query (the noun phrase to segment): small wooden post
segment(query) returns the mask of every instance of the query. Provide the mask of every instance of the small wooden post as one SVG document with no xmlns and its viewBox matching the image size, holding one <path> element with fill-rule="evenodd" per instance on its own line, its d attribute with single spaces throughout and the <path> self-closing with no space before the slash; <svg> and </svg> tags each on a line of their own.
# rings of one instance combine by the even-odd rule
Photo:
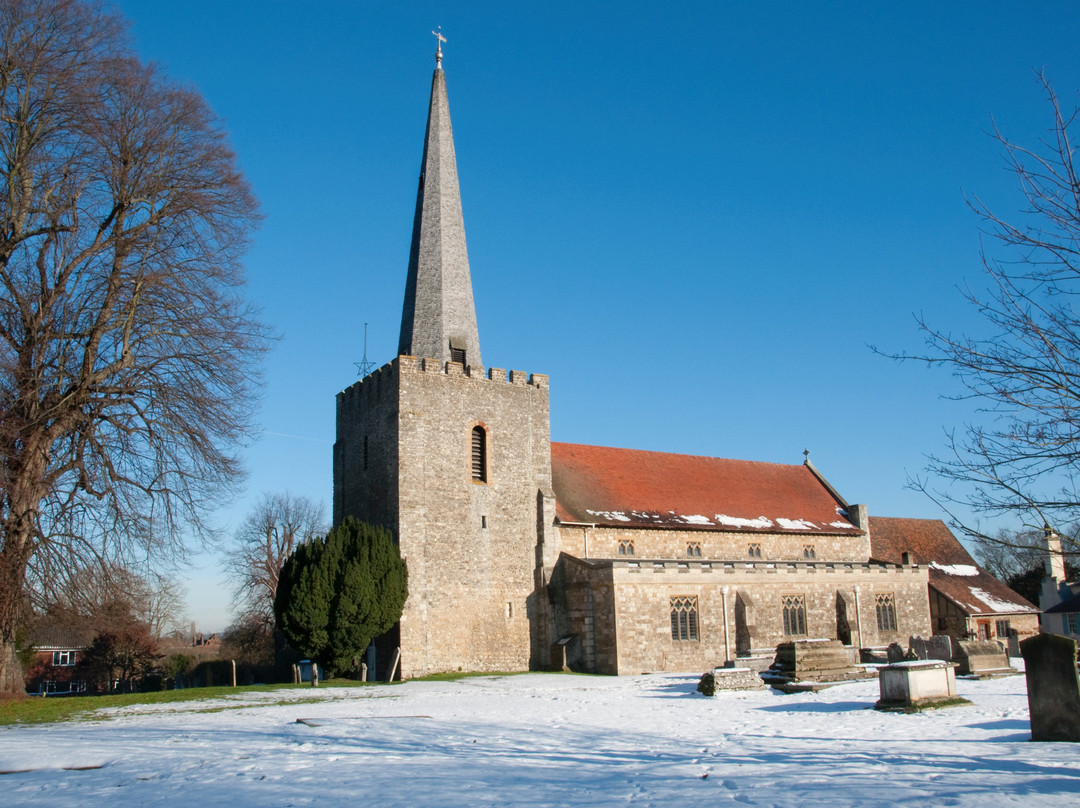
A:
<svg viewBox="0 0 1080 808">
<path fill-rule="evenodd" d="M 313 661 L 312 666 L 311 682 L 313 687 L 317 687 L 319 682 L 319 671 L 317 663 Z"/>
<path fill-rule="evenodd" d="M 231 677 L 232 687 L 237 687 L 236 667 L 236 663 L 235 659 L 230 660 L 231 664 Z"/>
<path fill-rule="evenodd" d="M 400 662 L 400 648 L 395 648 L 391 660 L 391 664 L 389 668 L 386 681 L 390 682 L 394 681 L 395 675 L 397 672 Z"/>
</svg>

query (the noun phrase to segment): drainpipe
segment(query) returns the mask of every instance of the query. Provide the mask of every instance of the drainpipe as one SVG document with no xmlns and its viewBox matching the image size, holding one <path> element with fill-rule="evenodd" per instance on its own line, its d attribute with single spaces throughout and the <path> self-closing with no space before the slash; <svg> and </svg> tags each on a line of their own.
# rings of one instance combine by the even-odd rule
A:
<svg viewBox="0 0 1080 808">
<path fill-rule="evenodd" d="M 724 585 L 721 589 L 722 597 L 722 607 L 724 627 L 725 662 L 730 662 L 731 660 L 729 637 L 728 612 L 727 598 L 730 590 L 729 586 Z"/>
<path fill-rule="evenodd" d="M 863 646 L 863 638 L 861 626 L 861 616 L 859 595 L 860 591 L 860 587 L 857 585 L 853 587 L 854 592 L 856 619 L 856 627 L 858 639 L 858 647 L 860 650 Z"/>
</svg>

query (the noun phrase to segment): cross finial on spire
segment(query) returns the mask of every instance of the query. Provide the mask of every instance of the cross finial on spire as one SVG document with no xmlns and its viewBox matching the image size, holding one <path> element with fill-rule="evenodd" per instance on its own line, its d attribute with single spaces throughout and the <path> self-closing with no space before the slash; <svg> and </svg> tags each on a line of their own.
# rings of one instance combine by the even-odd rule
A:
<svg viewBox="0 0 1080 808">
<path fill-rule="evenodd" d="M 809 461 L 810 451 L 809 449 L 804 449 L 803 453 L 804 455 L 804 463 L 809 464 L 810 460 Z"/>
<path fill-rule="evenodd" d="M 432 33 L 437 39 L 436 67 L 439 68 L 441 67 L 442 54 L 441 45 L 447 41 L 445 37 L 441 33 L 441 26 L 437 26 L 437 30 L 433 30 Z"/>
</svg>

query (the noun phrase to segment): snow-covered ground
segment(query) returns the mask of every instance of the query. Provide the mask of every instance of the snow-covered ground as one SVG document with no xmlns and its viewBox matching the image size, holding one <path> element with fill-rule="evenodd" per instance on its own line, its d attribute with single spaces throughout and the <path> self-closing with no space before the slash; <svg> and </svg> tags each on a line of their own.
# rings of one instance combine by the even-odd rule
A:
<svg viewBox="0 0 1080 808">
<path fill-rule="evenodd" d="M 1080 796 L 1080 744 L 1030 742 L 1024 677 L 958 682 L 960 694 L 975 704 L 912 715 L 878 713 L 870 708 L 879 693 L 876 680 L 842 685 L 815 694 L 721 693 L 710 699 L 695 693 L 697 676 L 661 675 L 615 678 L 534 674 L 360 688 L 287 691 L 176 705 L 146 706 L 110 711 L 105 721 L 0 728 L 0 771 L 30 770 L 0 775 L 0 806 L 188 806 L 195 808 L 266 806 L 624 806 L 861 806 L 891 804 L 922 806 L 996 806 L 1073 805 Z"/>
</svg>

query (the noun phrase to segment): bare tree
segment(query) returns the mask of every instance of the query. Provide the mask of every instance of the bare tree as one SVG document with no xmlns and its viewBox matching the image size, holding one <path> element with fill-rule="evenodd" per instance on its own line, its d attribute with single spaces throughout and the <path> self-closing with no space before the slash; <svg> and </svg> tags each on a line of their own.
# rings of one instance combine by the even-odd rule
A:
<svg viewBox="0 0 1080 808">
<path fill-rule="evenodd" d="M 273 624 L 273 605 L 282 566 L 299 545 L 326 533 L 327 527 L 324 506 L 302 496 L 286 493 L 264 494 L 246 518 L 234 537 L 228 553 L 227 571 L 236 588 L 235 601 L 244 616 L 239 622 L 246 622 L 245 617 L 256 617 L 269 629 Z"/>
<path fill-rule="evenodd" d="M 920 322 L 929 349 L 924 355 L 901 357 L 947 367 L 967 391 L 959 397 L 979 402 L 979 421 L 951 434 L 947 452 L 930 458 L 930 478 L 914 482 L 947 510 L 957 526 L 969 536 L 990 543 L 1024 544 L 969 523 L 962 515 L 968 509 L 990 517 L 1010 517 L 1025 530 L 1040 532 L 1047 525 L 1062 534 L 1080 521 L 1080 316 L 1073 302 L 1080 289 L 1080 186 L 1071 139 L 1078 111 L 1063 108 L 1046 77 L 1039 75 L 1053 117 L 1049 136 L 1033 148 L 1021 147 L 995 128 L 994 134 L 1026 200 L 1023 209 L 1008 222 L 976 197 L 969 204 L 982 219 L 989 241 L 981 256 L 989 289 L 965 295 L 982 317 L 986 330 L 981 336 L 956 335 Z"/>
<path fill-rule="evenodd" d="M 144 575 L 117 564 L 103 565 L 94 563 L 56 571 L 56 574 L 32 589 L 31 598 L 37 611 L 42 614 L 56 611 L 58 607 L 79 616 L 92 625 L 96 617 L 115 605 L 120 605 L 130 615 L 130 619 L 145 626 L 153 639 L 159 640 L 173 630 L 183 627 L 186 622 L 184 611 L 185 590 L 174 578 L 151 569 Z"/>
<path fill-rule="evenodd" d="M 234 451 L 247 432 L 265 331 L 241 297 L 243 277 L 239 261 L 258 212 L 220 125 L 196 93 L 173 84 L 132 56 L 122 20 L 98 4 L 67 0 L 0 0 L 0 492 L 0 692 L 22 689 L 14 644 L 17 617 L 28 575 L 39 582 L 58 570 L 93 561 L 138 565 L 167 552 L 182 552 L 185 536 L 201 534 L 207 511 L 229 495 L 240 471 Z"/>
</svg>

